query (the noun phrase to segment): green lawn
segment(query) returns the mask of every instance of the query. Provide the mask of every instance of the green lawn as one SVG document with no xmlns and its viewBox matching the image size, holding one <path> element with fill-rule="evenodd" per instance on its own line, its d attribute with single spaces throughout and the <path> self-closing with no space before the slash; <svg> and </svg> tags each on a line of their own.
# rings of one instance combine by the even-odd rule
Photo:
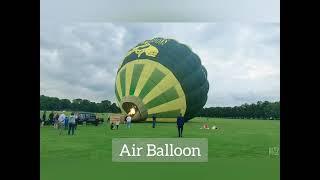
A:
<svg viewBox="0 0 320 180">
<path fill-rule="evenodd" d="M 280 179 L 280 169 L 279 156 L 273 155 L 269 155 L 269 147 L 280 147 L 280 121 L 256 120 L 214 119 L 214 118 L 209 119 L 209 125 L 215 125 L 219 128 L 217 131 L 211 130 L 201 130 L 200 128 L 205 119 L 196 118 L 184 125 L 184 138 L 208 138 L 209 154 L 209 161 L 201 163 L 150 163 L 136 163 L 112 162 L 111 152 L 112 150 L 111 144 L 112 138 L 125 137 L 150 137 L 173 138 L 177 136 L 176 128 L 174 123 L 158 123 L 155 129 L 151 129 L 151 123 L 139 123 L 133 124 L 131 129 L 126 129 L 123 124 L 118 131 L 114 130 L 112 132 L 106 124 L 97 127 L 89 125 L 87 126 L 78 126 L 75 136 L 59 135 L 57 130 L 51 127 L 41 127 L 40 147 L 41 173 L 41 180 L 99 180 L 114 179 L 119 180 L 138 179 L 167 180 L 171 179 L 198 180 L 265 180 L 273 180 Z"/>
</svg>

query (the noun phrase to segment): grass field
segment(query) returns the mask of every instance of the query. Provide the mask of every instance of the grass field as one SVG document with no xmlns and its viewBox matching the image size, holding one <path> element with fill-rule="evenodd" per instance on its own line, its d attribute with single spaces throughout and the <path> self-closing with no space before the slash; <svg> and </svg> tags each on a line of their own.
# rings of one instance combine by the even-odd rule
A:
<svg viewBox="0 0 320 180">
<path fill-rule="evenodd" d="M 151 129 L 151 123 L 141 123 L 133 124 L 131 129 L 126 129 L 122 124 L 119 130 L 110 130 L 106 124 L 97 127 L 93 126 L 79 126 L 75 136 L 59 135 L 57 130 L 51 127 L 41 127 L 40 148 L 41 180 L 104 180 L 108 179 L 121 180 L 135 179 L 140 180 L 144 179 L 161 180 L 179 179 L 184 180 L 274 180 L 280 179 L 280 160 L 279 156 L 269 154 L 269 147 L 280 147 L 280 121 L 254 120 L 218 119 L 212 118 L 208 120 L 210 126 L 215 125 L 219 128 L 217 131 L 211 130 L 201 130 L 200 128 L 205 119 L 196 118 L 184 125 L 184 138 L 208 138 L 209 154 L 209 161 L 200 163 L 140 163 L 111 162 L 111 153 L 112 149 L 111 144 L 113 138 L 124 137 L 173 138 L 177 136 L 177 131 L 174 123 L 158 123 L 155 129 Z"/>
</svg>

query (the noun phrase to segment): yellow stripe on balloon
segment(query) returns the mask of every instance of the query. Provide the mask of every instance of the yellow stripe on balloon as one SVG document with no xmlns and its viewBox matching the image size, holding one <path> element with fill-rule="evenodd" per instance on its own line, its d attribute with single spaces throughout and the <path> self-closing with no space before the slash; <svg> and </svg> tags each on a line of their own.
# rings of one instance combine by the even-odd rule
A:
<svg viewBox="0 0 320 180">
<path fill-rule="evenodd" d="M 120 81 L 120 77 L 121 76 L 117 75 L 116 82 L 116 86 L 118 94 L 120 98 L 120 102 L 122 98 L 121 88 Z M 119 72 L 120 74 L 120 71 Z"/>
<path fill-rule="evenodd" d="M 179 96 L 179 98 L 152 108 L 148 110 L 148 114 L 164 112 L 177 109 L 181 109 L 181 112 L 184 116 L 186 109 L 186 101 L 184 92 L 179 82 L 171 71 L 161 64 L 157 62 L 151 60 L 145 59 L 137 59 L 126 64 L 121 68 L 119 72 L 126 68 L 126 96 L 128 96 L 130 88 L 134 64 L 144 64 L 144 67 L 138 81 L 134 94 L 134 96 L 138 97 L 142 89 L 150 77 L 155 68 L 159 69 L 162 72 L 166 75 L 142 100 L 144 104 L 146 104 L 153 99 L 157 97 L 170 88 L 174 86 Z M 120 76 L 118 75 L 116 84 L 119 95 L 121 95 Z"/>
<path fill-rule="evenodd" d="M 126 85 L 125 94 L 127 97 L 129 94 L 129 93 L 131 82 L 133 71 L 133 64 L 131 64 L 129 63 L 126 67 L 126 83 L 125 81 Z"/>
<path fill-rule="evenodd" d="M 172 78 L 174 77 L 169 75 L 171 74 L 167 74 L 159 83 L 159 84 L 154 87 L 143 99 L 143 103 L 146 104 L 153 99 L 158 96 L 162 93 L 173 86 L 179 82 L 175 81 L 176 80 Z"/>
<path fill-rule="evenodd" d="M 183 116 L 184 114 L 186 109 L 185 98 L 186 97 L 181 97 L 179 98 L 174 100 L 160 105 L 155 107 L 148 110 L 148 114 L 154 114 L 173 110 L 180 109 Z"/>
<path fill-rule="evenodd" d="M 134 64 L 138 63 L 142 63 L 145 64 L 142 72 L 138 81 L 134 94 L 134 96 L 137 96 L 138 97 L 142 89 L 146 83 L 149 79 L 149 78 L 151 75 L 155 67 L 155 65 L 150 63 L 146 63 L 142 60 L 138 60 L 137 62 L 134 62 Z"/>
</svg>

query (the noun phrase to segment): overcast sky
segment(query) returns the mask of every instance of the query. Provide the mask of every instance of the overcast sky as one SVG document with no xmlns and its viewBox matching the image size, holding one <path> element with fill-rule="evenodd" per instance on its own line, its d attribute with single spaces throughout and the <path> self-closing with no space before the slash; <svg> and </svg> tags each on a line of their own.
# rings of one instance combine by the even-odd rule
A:
<svg viewBox="0 0 320 180">
<path fill-rule="evenodd" d="M 59 21 L 59 17 L 65 12 L 56 12 L 57 18 L 53 18 L 51 10 L 44 11 L 48 6 L 55 7 L 46 0 L 41 2 L 40 67 L 40 94 L 70 99 L 81 98 L 99 102 L 106 99 L 115 102 L 114 83 L 117 69 L 127 51 L 138 43 L 156 37 L 173 38 L 188 45 L 201 59 L 208 72 L 208 79 L 210 87 L 206 106 L 229 106 L 240 105 L 244 103 L 253 103 L 261 100 L 276 101 L 280 100 L 280 26 L 276 16 L 271 22 L 221 21 L 210 23 L 124 23 L 112 23 L 88 19 L 80 21 L 79 20 Z"/>
</svg>

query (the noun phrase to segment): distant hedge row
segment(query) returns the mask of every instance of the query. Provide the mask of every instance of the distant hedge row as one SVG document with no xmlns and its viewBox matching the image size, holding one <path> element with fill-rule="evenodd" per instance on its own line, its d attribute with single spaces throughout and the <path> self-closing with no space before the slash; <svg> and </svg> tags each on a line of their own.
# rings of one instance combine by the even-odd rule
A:
<svg viewBox="0 0 320 180">
<path fill-rule="evenodd" d="M 198 116 L 207 117 L 211 117 L 230 118 L 237 118 L 241 119 L 242 118 L 251 119 L 249 118 L 258 119 L 280 119 L 280 101 L 278 102 L 258 101 L 257 103 L 249 104 L 244 104 L 240 106 L 230 107 L 215 107 L 203 108 L 198 114 Z"/>
<path fill-rule="evenodd" d="M 49 110 L 58 111 L 64 110 L 75 111 L 83 111 L 101 113 L 109 112 L 110 113 L 118 113 L 121 111 L 119 107 L 114 103 L 112 103 L 108 100 L 101 101 L 100 103 L 92 102 L 88 100 L 84 99 L 75 99 L 71 101 L 68 99 L 61 99 L 54 97 L 50 97 L 42 95 L 40 95 L 40 110 L 44 110 L 51 111 Z"/>
<path fill-rule="evenodd" d="M 246 103 L 240 106 L 230 107 L 214 107 L 204 108 L 198 112 L 197 116 L 206 117 L 234 118 L 244 118 L 248 119 L 252 118 L 257 119 L 280 119 L 280 101 L 277 102 L 259 101 L 257 103 L 249 104 Z M 108 100 L 101 101 L 100 103 L 91 102 L 85 99 L 75 99 L 71 101 L 67 99 L 61 99 L 54 97 L 50 97 L 42 95 L 40 97 L 40 110 L 55 111 L 67 110 L 72 111 L 83 111 L 99 113 L 120 113 L 121 111 L 119 107 L 114 103 L 112 103 Z"/>
</svg>

